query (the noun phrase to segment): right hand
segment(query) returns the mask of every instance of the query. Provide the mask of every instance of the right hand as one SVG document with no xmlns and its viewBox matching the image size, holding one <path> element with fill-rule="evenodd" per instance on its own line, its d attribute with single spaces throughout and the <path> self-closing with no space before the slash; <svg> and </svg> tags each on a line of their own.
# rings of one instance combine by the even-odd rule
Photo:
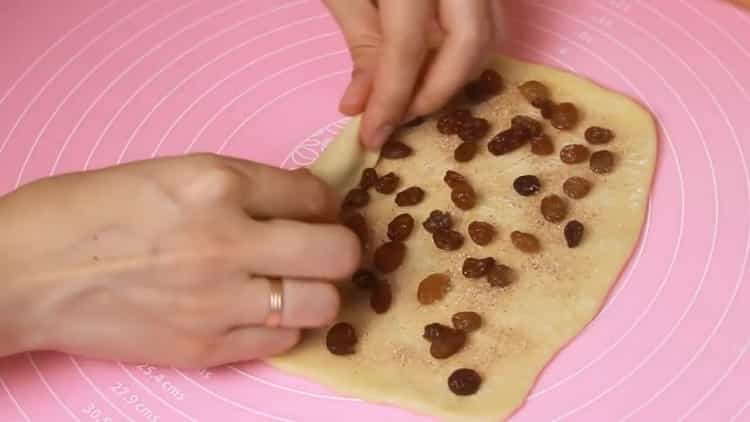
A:
<svg viewBox="0 0 750 422">
<path fill-rule="evenodd" d="M 339 297 L 332 281 L 347 278 L 358 266 L 361 252 L 358 238 L 346 228 L 333 224 L 338 201 L 325 184 L 305 170 L 285 171 L 234 158 L 202 154 L 138 162 L 91 172 L 65 175 L 36 181 L 0 199 L 0 337 L 17 340 L 0 342 L 0 356 L 28 350 L 55 350 L 99 358 L 182 367 L 204 367 L 280 354 L 299 342 L 300 328 L 325 326 L 338 315 Z M 268 310 L 269 284 L 265 276 L 284 277 L 285 305 L 280 329 L 262 326 Z"/>
</svg>

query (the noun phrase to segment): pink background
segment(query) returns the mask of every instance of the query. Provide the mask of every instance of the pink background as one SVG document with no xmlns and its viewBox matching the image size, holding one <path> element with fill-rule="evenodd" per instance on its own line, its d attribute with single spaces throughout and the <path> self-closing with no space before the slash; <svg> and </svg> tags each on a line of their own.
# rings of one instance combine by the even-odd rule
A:
<svg viewBox="0 0 750 422">
<path fill-rule="evenodd" d="M 705 421 L 750 420 L 750 356 L 748 262 L 750 180 L 745 155 L 750 147 L 750 15 L 724 3 L 711 0 L 521 0 L 509 2 L 510 37 L 505 48 L 514 55 L 577 71 L 636 98 L 653 110 L 661 124 L 660 161 L 647 225 L 639 248 L 598 319 L 547 368 L 524 408 L 514 416 L 513 421 L 569 420 L 574 421 Z M 0 191 L 4 192 L 38 177 L 154 156 L 204 150 L 236 155 L 288 167 L 309 163 L 337 130 L 342 120 L 335 107 L 351 67 L 337 27 L 317 0 L 67 0 L 1 0 L 0 11 Z M 52 354 L 31 354 L 0 360 L 0 418 L 4 421 L 156 421 L 315 421 L 426 421 L 401 410 L 339 397 L 310 383 L 277 373 L 261 364 L 245 364 L 202 373 L 160 369 L 148 377 L 141 368 Z"/>
</svg>

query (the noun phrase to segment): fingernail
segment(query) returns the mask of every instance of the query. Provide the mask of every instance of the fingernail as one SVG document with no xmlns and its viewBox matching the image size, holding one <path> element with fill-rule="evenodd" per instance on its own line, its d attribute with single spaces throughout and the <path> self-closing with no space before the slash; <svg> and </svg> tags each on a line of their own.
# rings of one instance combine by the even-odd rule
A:
<svg viewBox="0 0 750 422">
<path fill-rule="evenodd" d="M 380 147 L 385 143 L 392 133 L 395 128 L 391 125 L 387 124 L 380 127 L 376 130 L 371 140 L 371 145 L 375 147 Z"/>
</svg>

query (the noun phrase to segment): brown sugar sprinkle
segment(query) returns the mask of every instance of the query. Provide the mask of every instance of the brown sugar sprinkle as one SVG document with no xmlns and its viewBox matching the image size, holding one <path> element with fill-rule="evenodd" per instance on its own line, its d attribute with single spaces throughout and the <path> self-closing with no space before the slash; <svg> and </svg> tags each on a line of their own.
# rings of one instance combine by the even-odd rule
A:
<svg viewBox="0 0 750 422">
<path fill-rule="evenodd" d="M 543 100 L 547 100 L 550 95 L 548 88 L 542 83 L 538 81 L 532 80 L 524 83 L 519 86 L 519 90 L 524 98 L 531 103 L 537 102 Z"/>
<path fill-rule="evenodd" d="M 557 109 L 557 104 L 550 100 L 540 100 L 538 101 L 532 102 L 532 105 L 540 110 L 542 117 L 546 119 L 551 119 L 554 115 Z"/>
<path fill-rule="evenodd" d="M 456 109 L 439 117 L 437 123 L 437 129 L 441 134 L 450 135 L 454 135 L 458 133 L 460 129 L 465 123 L 473 118 L 470 111 L 466 109 Z"/>
<path fill-rule="evenodd" d="M 354 188 L 348 192 L 343 201 L 343 208 L 360 208 L 364 207 L 368 204 L 370 200 L 370 196 L 366 189 L 359 188 Z"/>
<path fill-rule="evenodd" d="M 517 276 L 513 270 L 509 267 L 502 264 L 498 264 L 493 267 L 488 273 L 487 278 L 488 283 L 493 287 L 506 287 L 512 284 L 516 281 Z"/>
<path fill-rule="evenodd" d="M 580 163 L 586 161 L 589 157 L 589 149 L 585 145 L 577 144 L 570 144 L 563 147 L 560 152 L 560 158 L 563 163 L 570 164 L 575 164 Z"/>
<path fill-rule="evenodd" d="M 514 180 L 513 185 L 514 190 L 521 196 L 530 196 L 535 194 L 540 191 L 541 187 L 541 183 L 537 176 L 533 175 L 524 175 L 520 176 Z"/>
<path fill-rule="evenodd" d="M 382 194 L 390 194 L 394 192 L 397 188 L 400 182 L 400 178 L 395 173 L 391 172 L 378 178 L 374 185 L 376 191 Z"/>
<path fill-rule="evenodd" d="M 461 184 L 456 187 L 452 189 L 451 195 L 451 199 L 456 207 L 462 210 L 469 210 L 475 207 L 477 198 L 476 192 L 474 190 L 470 185 L 466 184 Z"/>
<path fill-rule="evenodd" d="M 438 230 L 445 229 L 451 229 L 453 226 L 453 222 L 452 217 L 449 212 L 445 212 L 438 210 L 433 210 L 430 214 L 428 218 L 423 222 L 423 226 L 427 232 L 432 233 Z"/>
<path fill-rule="evenodd" d="M 552 126 L 558 129 L 563 130 L 571 129 L 576 126 L 579 118 L 578 110 L 574 104 L 566 102 L 557 105 L 552 113 L 550 120 Z"/>
<path fill-rule="evenodd" d="M 530 140 L 531 152 L 536 155 L 543 156 L 550 155 L 554 153 L 554 146 L 550 138 L 546 134 L 542 134 L 535 137 Z"/>
<path fill-rule="evenodd" d="M 459 312 L 453 315 L 451 319 L 453 325 L 455 329 L 468 333 L 475 331 L 482 327 L 482 319 L 480 315 L 475 312 L 465 311 L 467 312 Z"/>
<path fill-rule="evenodd" d="M 386 312 L 390 309 L 392 302 L 392 296 L 390 284 L 387 281 L 379 280 L 371 291 L 370 300 L 371 308 L 378 314 L 382 314 Z"/>
<path fill-rule="evenodd" d="M 363 215 L 354 211 L 350 211 L 343 214 L 342 219 L 342 224 L 347 227 L 355 233 L 359 238 L 362 244 L 366 244 L 369 237 L 369 233 L 366 221 Z"/>
<path fill-rule="evenodd" d="M 517 231 L 513 231 L 511 234 L 511 241 L 514 246 L 521 251 L 527 253 L 535 253 L 539 252 L 541 248 L 538 239 L 533 235 L 528 233 Z"/>
<path fill-rule="evenodd" d="M 406 247 L 403 243 L 395 241 L 391 241 L 385 243 L 377 248 L 374 252 L 373 260 L 376 269 L 384 274 L 390 273 L 396 270 L 402 263 L 406 253 Z"/>
<path fill-rule="evenodd" d="M 614 155 L 610 151 L 604 150 L 593 152 L 590 158 L 590 169 L 594 172 L 598 174 L 603 174 L 610 173 L 614 166 Z"/>
<path fill-rule="evenodd" d="M 360 269 L 353 274 L 352 279 L 352 283 L 357 287 L 364 290 L 368 290 L 374 288 L 378 280 L 377 276 L 371 271 L 364 269 Z"/>
<path fill-rule="evenodd" d="M 567 223 L 564 229 L 564 235 L 567 244 L 569 248 L 573 248 L 577 247 L 580 243 L 583 237 L 584 233 L 584 227 L 582 223 L 576 220 L 572 220 Z"/>
<path fill-rule="evenodd" d="M 443 180 L 451 189 L 455 188 L 459 185 L 468 183 L 467 179 L 459 173 L 451 170 L 448 170 L 445 175 Z"/>
<path fill-rule="evenodd" d="M 591 189 L 591 182 L 584 178 L 580 177 L 569 177 L 563 184 L 563 192 L 569 197 L 573 199 L 579 199 L 583 198 L 588 195 Z"/>
<path fill-rule="evenodd" d="M 454 152 L 454 159 L 458 162 L 468 162 L 472 160 L 476 155 L 478 148 L 477 144 L 473 142 L 464 142 L 458 146 Z"/>
<path fill-rule="evenodd" d="M 543 128 L 541 123 L 535 119 L 528 116 L 521 115 L 517 115 L 511 119 L 511 125 L 514 127 L 524 128 L 529 134 L 529 138 L 540 136 L 543 132 Z"/>
<path fill-rule="evenodd" d="M 396 204 L 400 206 L 413 206 L 419 204 L 423 200 L 425 192 L 421 188 L 414 186 L 415 187 L 410 187 L 398 193 L 395 199 Z"/>
<path fill-rule="evenodd" d="M 491 224 L 486 222 L 478 221 L 474 221 L 469 224 L 468 228 L 468 232 L 470 237 L 477 245 L 481 246 L 485 246 L 491 243 L 494 239 L 496 235 L 496 231 L 495 227 Z"/>
<path fill-rule="evenodd" d="M 464 241 L 464 238 L 462 234 L 454 230 L 448 229 L 438 229 L 433 234 L 433 241 L 437 248 L 447 251 L 452 251 L 460 249 L 463 245 Z"/>
<path fill-rule="evenodd" d="M 473 279 L 480 278 L 486 276 L 490 269 L 495 266 L 495 259 L 491 257 L 480 259 L 470 257 L 465 259 L 462 268 L 462 274 L 467 278 Z"/>
<path fill-rule="evenodd" d="M 402 213 L 395 217 L 387 226 L 387 234 L 388 238 L 394 241 L 402 241 L 409 237 L 414 227 L 414 219 L 409 213 Z"/>
<path fill-rule="evenodd" d="M 351 324 L 344 322 L 340 322 L 331 327 L 328 332 L 326 338 L 326 345 L 328 350 L 335 355 L 346 355 L 353 354 L 358 340 L 355 330 Z"/>
<path fill-rule="evenodd" d="M 420 282 L 417 293 L 417 297 L 420 304 L 425 305 L 429 305 L 438 301 L 442 300 L 451 287 L 450 282 L 450 278 L 447 274 L 441 273 L 436 273 L 428 276 Z"/>
<path fill-rule="evenodd" d="M 504 86 L 503 77 L 498 73 L 491 69 L 487 69 L 481 74 L 479 79 L 471 82 L 465 87 L 464 92 L 466 96 L 471 102 L 478 103 L 500 94 Z"/>
<path fill-rule="evenodd" d="M 568 210 L 568 206 L 564 199 L 563 199 L 557 195 L 551 194 L 542 199 L 540 208 L 543 216 L 547 221 L 555 223 L 560 222 L 567 216 Z"/>
<path fill-rule="evenodd" d="M 366 168 L 363 172 L 361 178 L 359 186 L 360 189 L 367 190 L 374 186 L 378 179 L 377 171 L 373 168 Z"/>
<path fill-rule="evenodd" d="M 614 132 L 609 129 L 596 126 L 592 126 L 585 130 L 584 136 L 588 143 L 595 145 L 599 145 L 609 143 L 615 136 Z"/>
<path fill-rule="evenodd" d="M 456 330 L 451 328 L 450 331 L 446 331 L 436 338 L 431 341 L 430 354 L 437 359 L 445 359 L 450 357 L 457 353 L 462 349 L 466 342 L 466 334 L 462 331 Z"/>
<path fill-rule="evenodd" d="M 480 118 L 472 118 L 462 123 L 457 132 L 460 139 L 465 142 L 476 142 L 483 138 L 488 132 L 490 128 L 490 124 L 486 119 Z"/>
<path fill-rule="evenodd" d="M 480 388 L 482 381 L 481 376 L 474 370 L 466 368 L 462 368 L 453 372 L 448 379 L 448 387 L 453 393 L 459 396 L 466 396 L 475 394 Z"/>
<path fill-rule="evenodd" d="M 432 323 L 424 326 L 423 338 L 430 342 L 432 342 L 441 337 L 450 335 L 454 329 L 450 327 L 439 323 Z"/>
<path fill-rule="evenodd" d="M 393 140 L 389 140 L 382 146 L 381 151 L 381 157 L 388 159 L 401 159 L 410 156 L 413 152 L 412 148 L 405 144 L 401 142 Z"/>
</svg>

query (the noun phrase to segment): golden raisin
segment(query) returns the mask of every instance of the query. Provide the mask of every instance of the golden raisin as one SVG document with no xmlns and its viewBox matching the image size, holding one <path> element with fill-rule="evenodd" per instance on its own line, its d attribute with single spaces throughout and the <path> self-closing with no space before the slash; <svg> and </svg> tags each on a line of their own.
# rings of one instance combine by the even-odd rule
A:
<svg viewBox="0 0 750 422">
<path fill-rule="evenodd" d="M 466 343 L 466 334 L 460 330 L 450 329 L 436 338 L 431 343 L 430 352 L 433 357 L 437 359 L 446 359 L 460 351 Z"/>
<path fill-rule="evenodd" d="M 563 163 L 570 164 L 575 164 L 583 162 L 589 158 L 589 150 L 586 146 L 579 144 L 570 144 L 563 147 L 560 152 L 560 158 Z"/>
<path fill-rule="evenodd" d="M 455 329 L 468 333 L 475 331 L 482 326 L 482 319 L 480 315 L 475 312 L 468 312 L 459 312 L 453 315 L 451 320 L 453 325 Z"/>
<path fill-rule="evenodd" d="M 538 81 L 532 80 L 533 81 L 528 81 L 520 85 L 519 88 L 520 92 L 529 103 L 537 102 L 543 100 L 547 100 L 550 94 L 548 89 L 545 85 Z"/>
<path fill-rule="evenodd" d="M 487 274 L 487 280 L 489 284 L 493 287 L 506 287 L 512 284 L 516 279 L 516 275 L 514 271 L 509 267 L 502 264 L 498 264 L 493 267 Z"/>
<path fill-rule="evenodd" d="M 538 240 L 535 236 L 531 234 L 518 231 L 513 231 L 511 234 L 511 240 L 513 245 L 518 249 L 523 252 L 528 253 L 536 253 L 540 251 L 540 245 Z"/>
<path fill-rule="evenodd" d="M 577 124 L 579 116 L 578 115 L 578 111 L 575 105 L 571 103 L 561 103 L 556 106 L 550 118 L 550 121 L 553 127 L 562 130 L 572 129 Z"/>
<path fill-rule="evenodd" d="M 573 199 L 579 199 L 583 198 L 587 196 L 591 189 L 591 183 L 586 179 L 579 177 L 572 177 L 563 182 L 563 192 L 569 197 Z"/>
<path fill-rule="evenodd" d="M 424 305 L 428 305 L 443 299 L 443 298 L 450 289 L 450 278 L 448 275 L 441 273 L 436 273 L 428 276 L 420 282 L 418 287 L 417 296 L 419 303 Z"/>
<path fill-rule="evenodd" d="M 585 139 L 591 144 L 596 145 L 605 144 L 610 142 L 614 137 L 614 132 L 609 129 L 595 126 L 592 126 L 587 129 L 584 134 Z"/>
<path fill-rule="evenodd" d="M 470 223 L 468 227 L 468 232 L 470 237 L 476 244 L 481 246 L 485 246 L 492 242 L 496 234 L 496 230 L 492 224 L 485 222 L 475 221 Z"/>
<path fill-rule="evenodd" d="M 547 221 L 555 223 L 562 221 L 567 216 L 568 208 L 567 204 L 564 199 L 563 199 L 557 195 L 552 194 L 542 199 L 541 204 L 541 212 L 543 216 Z"/>
<path fill-rule="evenodd" d="M 590 169 L 594 172 L 600 174 L 605 174 L 611 172 L 614 166 L 614 155 L 610 151 L 604 150 L 593 152 L 590 158 Z"/>
</svg>

